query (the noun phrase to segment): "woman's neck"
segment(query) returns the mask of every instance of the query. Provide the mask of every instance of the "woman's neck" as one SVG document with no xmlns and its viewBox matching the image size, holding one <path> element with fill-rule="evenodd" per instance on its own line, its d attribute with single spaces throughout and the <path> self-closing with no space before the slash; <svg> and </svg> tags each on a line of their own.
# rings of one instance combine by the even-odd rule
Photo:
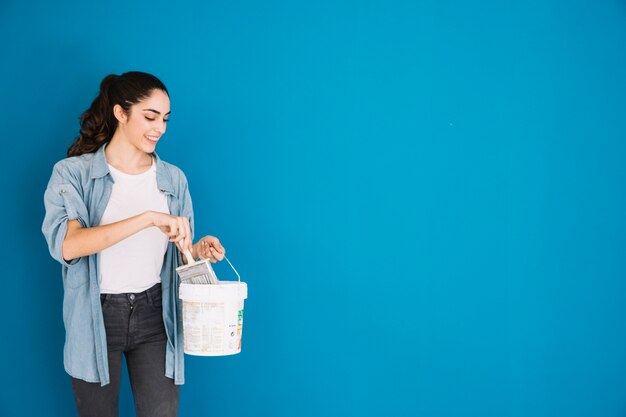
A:
<svg viewBox="0 0 626 417">
<path fill-rule="evenodd" d="M 120 140 L 121 138 L 114 136 L 105 148 L 105 155 L 108 164 L 121 171 L 130 174 L 138 174 L 146 171 L 152 164 L 152 156 L 138 149 L 127 141 Z"/>
</svg>

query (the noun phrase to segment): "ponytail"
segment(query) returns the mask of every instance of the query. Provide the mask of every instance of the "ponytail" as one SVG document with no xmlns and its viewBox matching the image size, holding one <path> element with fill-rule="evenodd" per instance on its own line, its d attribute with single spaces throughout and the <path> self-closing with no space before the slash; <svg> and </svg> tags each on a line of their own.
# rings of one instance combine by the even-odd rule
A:
<svg viewBox="0 0 626 417">
<path fill-rule="evenodd" d="M 110 141 L 118 126 L 118 122 L 113 113 L 113 107 L 118 104 L 128 113 L 132 105 L 149 96 L 154 89 L 159 89 L 168 94 L 166 87 L 159 79 L 152 75 L 141 72 L 128 72 L 119 76 L 114 74 L 107 75 L 101 82 L 99 94 L 93 101 L 90 106 L 80 117 L 80 132 L 78 136 L 68 149 L 66 156 L 70 157 L 95 152 L 102 146 Z"/>
<path fill-rule="evenodd" d="M 115 82 L 116 76 L 112 74 L 105 77 L 101 82 L 99 95 L 93 101 L 91 105 L 80 117 L 80 133 L 78 137 L 69 148 L 67 154 L 68 157 L 94 152 L 110 140 L 117 126 L 117 120 L 114 116 L 112 110 L 112 106 L 109 101 L 111 84 Z"/>
</svg>

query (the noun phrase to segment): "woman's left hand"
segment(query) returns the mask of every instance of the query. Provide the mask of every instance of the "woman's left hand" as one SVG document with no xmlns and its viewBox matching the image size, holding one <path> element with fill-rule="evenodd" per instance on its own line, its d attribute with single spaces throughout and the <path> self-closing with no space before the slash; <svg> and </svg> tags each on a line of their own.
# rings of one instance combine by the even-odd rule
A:
<svg viewBox="0 0 626 417">
<path fill-rule="evenodd" d="M 213 263 L 223 260 L 226 252 L 225 248 L 224 248 L 217 237 L 207 235 L 194 244 L 193 247 L 195 253 L 197 257 L 204 259 L 209 259 Z"/>
</svg>

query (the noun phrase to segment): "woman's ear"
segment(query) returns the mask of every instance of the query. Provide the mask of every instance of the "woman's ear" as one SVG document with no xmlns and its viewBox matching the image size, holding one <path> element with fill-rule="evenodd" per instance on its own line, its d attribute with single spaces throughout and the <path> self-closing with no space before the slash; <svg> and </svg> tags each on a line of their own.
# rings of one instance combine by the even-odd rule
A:
<svg viewBox="0 0 626 417">
<path fill-rule="evenodd" d="M 119 123 L 125 123 L 127 119 L 127 115 L 123 108 L 118 104 L 115 104 L 113 108 L 114 117 L 115 116 Z"/>
</svg>

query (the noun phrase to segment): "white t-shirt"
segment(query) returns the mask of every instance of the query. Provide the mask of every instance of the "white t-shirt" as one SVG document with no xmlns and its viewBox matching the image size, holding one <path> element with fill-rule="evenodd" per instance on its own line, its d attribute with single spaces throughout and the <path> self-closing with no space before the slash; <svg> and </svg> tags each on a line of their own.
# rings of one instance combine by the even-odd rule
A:
<svg viewBox="0 0 626 417">
<path fill-rule="evenodd" d="M 101 293 L 118 293 L 141 292 L 160 282 L 160 274 L 168 243 L 168 237 L 156 227 L 150 227 L 135 234 L 102 251 L 100 258 L 100 270 L 101 276 L 100 289 Z M 167 195 L 161 192 L 158 188 L 156 178 L 156 164 L 153 159 L 152 167 L 141 174 L 133 175 L 122 172 L 109 165 L 109 169 L 114 181 L 110 198 L 101 220 L 100 224 L 105 225 L 129 218 L 149 210 L 168 213 Z"/>
</svg>

